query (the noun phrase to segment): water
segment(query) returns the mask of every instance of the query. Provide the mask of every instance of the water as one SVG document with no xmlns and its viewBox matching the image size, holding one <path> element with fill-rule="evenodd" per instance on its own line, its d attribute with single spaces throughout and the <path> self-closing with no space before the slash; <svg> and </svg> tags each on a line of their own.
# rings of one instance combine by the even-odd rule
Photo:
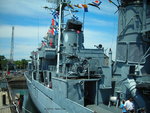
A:
<svg viewBox="0 0 150 113">
<path fill-rule="evenodd" d="M 25 113 L 40 113 L 37 109 L 33 102 L 32 101 L 32 100 L 27 89 L 21 89 L 23 90 L 18 89 L 16 90 L 11 91 L 15 94 L 18 94 L 23 96 L 22 102 L 23 100 L 22 108 L 22 112 Z"/>
<path fill-rule="evenodd" d="M 23 110 L 22 108 L 23 113 L 40 113 L 37 109 L 33 102 L 32 101 L 32 100 L 30 96 L 28 90 L 27 92 L 24 96 L 23 108 L 22 106 Z"/>
<path fill-rule="evenodd" d="M 28 89 L 12 89 L 11 91 L 12 97 L 16 99 L 16 95 L 19 95 L 20 96 L 20 100 L 23 102 L 21 106 L 23 107 L 19 109 L 23 109 L 21 110 L 22 112 L 20 113 L 24 112 L 22 113 L 40 113 L 37 109 L 33 102 L 32 101 L 32 100 L 29 94 Z M 6 81 L 0 81 L 0 89 L 7 89 L 7 86 Z M 17 99 L 16 101 L 18 102 Z"/>
</svg>

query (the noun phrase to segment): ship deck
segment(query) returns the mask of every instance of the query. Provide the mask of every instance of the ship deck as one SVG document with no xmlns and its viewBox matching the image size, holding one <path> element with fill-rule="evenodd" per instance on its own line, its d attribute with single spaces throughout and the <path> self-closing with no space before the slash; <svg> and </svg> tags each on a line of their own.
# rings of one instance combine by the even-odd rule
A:
<svg viewBox="0 0 150 113">
<path fill-rule="evenodd" d="M 120 109 L 117 107 L 113 106 L 109 107 L 103 104 L 99 104 L 101 105 L 96 106 L 98 105 L 89 105 L 86 107 L 92 110 L 96 113 L 121 113 L 121 109 Z"/>
</svg>

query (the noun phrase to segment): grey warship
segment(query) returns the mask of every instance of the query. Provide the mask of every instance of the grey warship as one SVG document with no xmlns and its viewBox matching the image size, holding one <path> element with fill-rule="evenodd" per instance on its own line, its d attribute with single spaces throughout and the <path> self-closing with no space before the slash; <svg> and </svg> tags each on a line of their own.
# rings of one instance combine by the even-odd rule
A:
<svg viewBox="0 0 150 113">
<path fill-rule="evenodd" d="M 132 97 L 134 101 L 136 112 L 139 113 L 145 111 L 145 113 L 150 113 L 150 44 L 150 0 L 118 0 L 118 32 L 116 50 L 116 58 L 114 62 L 112 59 L 112 52 L 110 48 L 108 56 L 104 53 L 104 49 L 102 44 L 96 46 L 96 49 L 86 49 L 84 46 L 84 34 L 82 30 L 83 25 L 80 21 L 73 19 L 68 19 L 65 25 L 63 22 L 65 8 L 71 3 L 66 0 L 56 0 L 57 4 L 57 11 L 59 11 L 59 21 L 58 34 L 54 35 L 48 34 L 44 39 L 44 45 L 36 51 L 31 53 L 31 62 L 28 63 L 28 70 L 25 74 L 29 91 L 32 99 L 34 103 L 37 107 L 41 113 L 117 113 L 121 112 L 118 108 L 122 99 L 126 100 L 130 97 Z"/>
</svg>

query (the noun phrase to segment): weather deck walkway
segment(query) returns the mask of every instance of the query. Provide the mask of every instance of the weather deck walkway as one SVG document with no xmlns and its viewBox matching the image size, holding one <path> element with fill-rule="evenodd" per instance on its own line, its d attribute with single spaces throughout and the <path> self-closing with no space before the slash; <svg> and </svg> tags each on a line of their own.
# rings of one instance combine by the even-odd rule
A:
<svg viewBox="0 0 150 113">
<path fill-rule="evenodd" d="M 118 108 L 114 106 L 109 107 L 105 105 L 101 104 L 97 106 L 95 105 L 89 105 L 86 107 L 92 110 L 96 112 L 94 113 L 121 113 L 121 109 Z"/>
</svg>

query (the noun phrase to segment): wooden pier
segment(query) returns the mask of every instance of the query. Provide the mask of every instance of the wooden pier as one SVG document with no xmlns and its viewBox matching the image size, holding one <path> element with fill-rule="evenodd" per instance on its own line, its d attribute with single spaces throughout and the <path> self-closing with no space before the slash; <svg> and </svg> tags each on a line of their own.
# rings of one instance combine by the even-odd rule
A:
<svg viewBox="0 0 150 113">
<path fill-rule="evenodd" d="M 20 90 L 24 90 L 27 89 L 25 77 L 21 74 L 15 75 L 8 75 L 4 74 L 4 75 L 0 77 L 0 113 L 20 113 L 19 106 L 19 101 L 21 97 L 21 95 L 18 91 L 17 93 L 16 91 Z M 14 91 L 15 89 L 15 92 Z"/>
<path fill-rule="evenodd" d="M 11 107 L 13 106 L 10 106 L 10 101 L 9 103 L 8 95 L 7 91 L 0 91 L 0 113 L 11 113 Z"/>
<path fill-rule="evenodd" d="M 6 77 L 8 84 L 11 89 L 27 89 L 25 77 L 23 76 L 15 76 L 9 77 L 11 76 L 7 77 Z"/>
</svg>

